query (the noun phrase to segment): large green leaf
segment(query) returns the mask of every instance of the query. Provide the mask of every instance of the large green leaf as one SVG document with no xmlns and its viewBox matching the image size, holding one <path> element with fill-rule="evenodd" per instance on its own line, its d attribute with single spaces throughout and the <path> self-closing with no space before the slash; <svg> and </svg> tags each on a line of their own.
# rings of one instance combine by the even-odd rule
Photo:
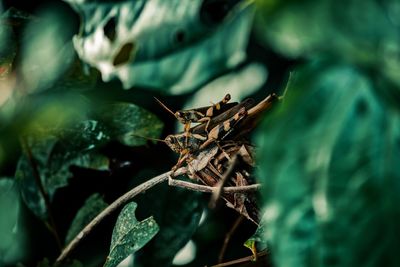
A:
<svg viewBox="0 0 400 267">
<path fill-rule="evenodd" d="M 264 123 L 258 132 L 256 141 L 260 148 L 259 160 L 260 164 L 259 178 L 263 185 L 263 194 L 265 202 L 267 225 L 265 237 L 270 241 L 272 255 L 277 266 L 399 266 L 400 258 L 398 252 L 400 231 L 398 227 L 400 220 L 400 213 L 396 204 L 400 199 L 400 172 L 396 165 L 400 160 L 400 114 L 398 108 L 386 104 L 383 98 L 376 94 L 369 79 L 352 67 L 343 65 L 327 67 L 317 63 L 299 72 L 281 109 Z"/>
<path fill-rule="evenodd" d="M 245 59 L 245 50 L 252 20 L 252 6 L 246 1 L 161 0 L 149 1 L 121 1 L 115 2 L 66 0 L 81 14 L 81 33 L 74 37 L 74 45 L 76 50 L 81 58 L 101 71 L 103 80 L 108 81 L 114 78 L 120 79 L 126 89 L 136 85 L 168 90 L 173 93 L 183 93 L 199 86 L 211 78 L 237 65 Z"/>
<path fill-rule="evenodd" d="M 135 216 L 135 211 L 138 204 L 131 202 L 124 207 L 119 216 L 113 231 L 109 255 L 103 267 L 113 267 L 118 265 L 119 263 L 130 255 L 139 250 L 155 236 L 159 230 L 159 228 L 155 220 L 151 217 L 139 222 Z"/>
<path fill-rule="evenodd" d="M 398 46 L 395 41 L 399 38 L 398 30 L 400 26 L 396 15 L 396 1 L 388 0 L 381 3 L 371 0 L 360 2 L 355 0 L 345 1 L 324 0 L 316 2 L 307 0 L 297 1 L 269 1 L 259 0 L 260 22 L 265 22 L 260 25 L 260 29 L 270 43 L 287 55 L 314 55 L 333 51 L 337 49 L 343 52 L 350 49 L 357 54 L 343 56 L 366 57 L 374 57 L 383 47 L 379 47 L 376 42 L 381 41 L 389 42 L 381 45 Z M 365 55 L 366 51 L 375 51 L 373 55 Z M 358 46 L 359 51 L 354 50 Z"/>
<path fill-rule="evenodd" d="M 106 124 L 112 137 L 113 138 L 118 140 L 125 145 L 134 146 L 142 145 L 147 143 L 145 137 L 152 138 L 157 138 L 161 135 L 163 124 L 155 115 L 140 107 L 133 104 L 120 102 L 118 103 L 107 105 L 99 109 L 99 116 Z"/>
<path fill-rule="evenodd" d="M 85 202 L 85 203 L 77 213 L 72 222 L 65 239 L 65 243 L 68 244 L 84 227 L 102 211 L 108 206 L 107 204 L 100 195 L 96 193 L 90 196 Z"/>
<path fill-rule="evenodd" d="M 400 41 L 399 4 L 397 0 L 376 1 L 372 0 L 359 1 L 355 0 L 331 0 L 311 1 L 307 0 L 297 1 L 283 1 L 259 0 L 259 19 L 256 25 L 259 34 L 272 47 L 288 57 L 327 58 L 341 62 L 350 62 L 369 70 L 376 83 L 382 83 L 382 80 L 386 80 L 400 88 Z M 400 98 L 400 89 L 390 92 L 389 98 L 393 96 Z M 388 94 L 385 84 L 379 88 L 384 94 Z"/>
<path fill-rule="evenodd" d="M 259 34 L 264 37 L 267 43 L 286 56 L 299 57 L 330 57 L 336 60 L 345 60 L 370 68 L 400 85 L 400 79 L 398 74 L 400 70 L 400 63 L 398 59 L 400 54 L 400 25 L 399 20 L 400 14 L 397 0 L 376 1 L 372 0 L 359 1 L 355 0 L 331 0 L 311 1 L 307 0 L 297 1 L 282 1 L 258 0 L 260 17 L 257 26 Z"/>
</svg>

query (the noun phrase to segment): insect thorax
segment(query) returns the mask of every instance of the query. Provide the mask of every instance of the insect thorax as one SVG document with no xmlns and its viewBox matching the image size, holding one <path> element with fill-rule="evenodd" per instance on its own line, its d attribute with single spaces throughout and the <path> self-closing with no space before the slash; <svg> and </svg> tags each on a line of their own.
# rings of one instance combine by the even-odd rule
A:
<svg viewBox="0 0 400 267">
<path fill-rule="evenodd" d="M 198 134 L 193 134 L 187 135 L 184 133 L 180 134 L 174 135 L 168 135 L 165 139 L 165 140 L 167 144 L 171 149 L 172 150 L 177 153 L 181 153 L 184 149 L 190 152 L 198 150 L 200 148 L 201 144 L 203 144 L 206 139 L 207 138 L 203 136 Z"/>
</svg>

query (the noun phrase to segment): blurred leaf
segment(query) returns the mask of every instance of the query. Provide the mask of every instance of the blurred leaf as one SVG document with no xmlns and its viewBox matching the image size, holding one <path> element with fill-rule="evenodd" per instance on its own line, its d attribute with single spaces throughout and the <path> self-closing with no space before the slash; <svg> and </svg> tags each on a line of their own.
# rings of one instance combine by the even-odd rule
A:
<svg viewBox="0 0 400 267">
<path fill-rule="evenodd" d="M 159 230 L 159 228 L 155 220 L 151 217 L 139 222 L 135 216 L 135 211 L 138 204 L 131 202 L 124 207 L 119 216 L 113 231 L 109 255 L 103 267 L 113 267 L 118 265 L 123 260 L 133 253 L 139 250 L 155 236 Z"/>
<path fill-rule="evenodd" d="M 9 15 L 8 11 L 0 15 L 0 66 L 3 67 L 13 64 L 12 63 L 16 54 L 17 46 L 17 45 L 14 34 L 13 35 L 12 27 L 9 25 L 8 20 L 11 19 Z M 2 79 L 3 75 L 3 72 L 0 72 L 0 76 Z"/>
<path fill-rule="evenodd" d="M 259 35 L 263 37 L 267 43 L 283 54 L 290 57 L 328 57 L 334 60 L 343 60 L 357 64 L 381 74 L 400 86 L 400 79 L 398 74 L 400 70 L 400 6 L 399 1 L 393 0 L 376 1 L 372 0 L 361 1 L 353 0 L 333 0 L 311 1 L 307 0 L 297 1 L 276 1 L 258 0 L 260 17 L 257 26 Z"/>
<path fill-rule="evenodd" d="M 4 124 L 2 121 L 3 113 L 3 104 L 7 102 L 11 96 L 13 92 L 13 88 L 15 83 L 15 78 L 12 72 L 14 59 L 16 55 L 17 48 L 17 44 L 16 40 L 15 35 L 12 28 L 8 23 L 7 14 L 4 13 L 0 15 L 0 93 L 0 125 Z"/>
<path fill-rule="evenodd" d="M 102 211 L 108 206 L 107 204 L 100 195 L 96 193 L 92 195 L 87 199 L 85 203 L 77 213 L 75 217 L 72 222 L 65 239 L 65 244 L 68 244 L 84 227 Z"/>
<path fill-rule="evenodd" d="M 14 180 L 7 178 L 1 177 L 0 180 L 0 252 L 0 265 L 12 265 L 23 259 L 25 253 L 24 246 L 24 235 L 20 220 L 21 220 L 20 201 L 18 191 Z"/>
<path fill-rule="evenodd" d="M 327 67 L 320 64 L 312 64 L 298 73 L 280 110 L 260 127 L 256 141 L 260 147 L 259 161 L 260 167 L 259 178 L 264 185 L 262 193 L 265 201 L 267 227 L 265 235 L 271 246 L 272 255 L 277 266 L 399 266 L 400 259 L 398 255 L 400 213 L 396 204 L 400 199 L 400 172 L 396 165 L 400 160 L 400 114 L 398 108 L 388 105 L 376 94 L 371 82 L 354 68 L 344 65 Z"/>
<path fill-rule="evenodd" d="M 129 146 L 139 146 L 147 143 L 147 140 L 142 137 L 157 138 L 161 135 L 163 124 L 156 116 L 141 107 L 128 103 L 117 103 L 104 106 L 98 111 L 99 115 L 109 128 L 110 134 L 112 137 L 118 140 L 122 143 Z"/>
<path fill-rule="evenodd" d="M 209 106 L 210 102 L 215 102 L 223 98 L 228 91 L 231 96 L 232 102 L 242 100 L 259 90 L 266 81 L 268 77 L 267 69 L 261 63 L 253 63 L 247 65 L 236 71 L 232 71 L 213 80 L 195 92 L 184 105 L 184 109 L 189 109 L 195 107 Z"/>
<path fill-rule="evenodd" d="M 40 10 L 37 20 L 31 21 L 26 28 L 24 33 L 21 52 L 22 56 L 21 72 L 25 83 L 25 90 L 31 92 L 46 89 L 54 83 L 67 69 L 73 63 L 74 57 L 74 52 L 70 37 L 72 34 L 72 28 L 68 27 L 66 22 L 70 19 L 62 11 L 55 8 L 48 8 Z"/>
<path fill-rule="evenodd" d="M 69 127 L 74 127 L 74 125 L 86 120 L 90 104 L 84 96 L 68 91 L 51 94 L 43 94 L 38 97 L 32 96 L 15 110 L 21 113 L 19 114 L 23 117 L 21 121 L 15 121 L 15 114 L 11 114 L 9 122 L 22 129 L 20 131 L 28 134 L 39 134 L 43 133 L 45 135 L 52 132 Z M 72 104 L 65 105 L 66 103 L 74 103 Z M 19 100 L 17 97 L 15 101 Z"/>
<path fill-rule="evenodd" d="M 180 249 L 190 240 L 197 228 L 200 220 L 203 209 L 201 198 L 201 194 L 183 189 L 177 188 L 172 188 L 167 185 L 160 185 L 148 192 L 139 199 L 140 203 L 146 204 L 146 212 L 153 214 L 160 227 L 160 231 L 154 239 L 140 251 L 135 259 L 139 266 L 171 266 L 173 259 Z"/>
<path fill-rule="evenodd" d="M 328 52 L 351 52 L 357 52 L 353 56 L 347 53 L 343 55 L 356 57 L 360 56 L 375 56 L 381 47 L 376 45 L 387 45 L 379 42 L 389 42 L 388 45 L 397 40 L 400 36 L 397 32 L 400 26 L 399 19 L 391 14 L 398 12 L 398 3 L 392 0 L 388 0 L 381 3 L 371 0 L 360 2 L 355 0 L 345 1 L 324 0 L 316 2 L 307 0 L 297 1 L 264 1 L 270 4 L 261 2 L 259 12 L 262 16 L 260 28 L 261 34 L 264 33 L 268 41 L 285 54 L 297 56 L 306 55 L 315 55 Z M 371 55 L 365 53 L 369 51 L 376 52 Z M 355 47 L 359 49 L 358 54 Z"/>
<path fill-rule="evenodd" d="M 213 1 L 194 0 L 184 1 L 179 0 L 167 1 L 159 0 L 150 2 L 146 1 L 119 1 L 112 4 L 101 1 L 86 1 L 66 0 L 81 16 L 81 33 L 73 38 L 74 46 L 81 59 L 99 69 L 105 82 L 115 78 L 120 79 L 126 89 L 136 85 L 165 90 L 176 94 L 190 91 L 225 71 L 236 66 L 245 59 L 245 52 L 253 13 L 252 6 L 245 1 L 214 1 L 213 6 L 208 3 Z"/>
</svg>

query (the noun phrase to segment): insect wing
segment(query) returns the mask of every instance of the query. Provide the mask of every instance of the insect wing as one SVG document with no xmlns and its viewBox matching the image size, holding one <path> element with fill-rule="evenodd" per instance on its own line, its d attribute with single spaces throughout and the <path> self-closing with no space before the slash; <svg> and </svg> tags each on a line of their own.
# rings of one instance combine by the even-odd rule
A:
<svg viewBox="0 0 400 267">
<path fill-rule="evenodd" d="M 262 114 L 264 114 L 264 111 L 271 109 L 278 100 L 279 102 L 279 97 L 275 94 L 270 94 L 270 95 L 253 107 L 249 109 L 247 109 L 247 116 L 239 123 L 235 126 L 238 129 L 240 129 L 240 131 L 235 129 L 235 133 L 232 137 L 233 139 L 238 138 L 241 136 L 244 136 L 250 132 L 257 126 L 260 121 L 262 117 Z"/>
<path fill-rule="evenodd" d="M 218 115 L 217 115 L 210 120 L 209 124 L 208 129 L 212 129 L 219 124 L 235 115 L 243 106 L 247 110 L 251 108 L 254 104 L 254 100 L 249 98 L 245 100 L 238 104 L 236 103 L 229 103 L 225 106 L 227 109 L 224 108 L 224 111 Z M 196 126 L 191 129 L 191 132 L 196 133 L 204 133 L 205 131 L 206 124 L 201 124 Z"/>
</svg>

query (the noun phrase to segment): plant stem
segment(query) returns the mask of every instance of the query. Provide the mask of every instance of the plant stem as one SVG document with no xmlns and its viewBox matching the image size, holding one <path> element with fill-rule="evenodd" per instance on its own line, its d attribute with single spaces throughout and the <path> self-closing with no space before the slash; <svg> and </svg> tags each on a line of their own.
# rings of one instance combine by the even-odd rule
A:
<svg viewBox="0 0 400 267">
<path fill-rule="evenodd" d="M 246 257 L 234 260 L 227 262 L 214 265 L 210 266 L 213 267 L 224 267 L 233 265 L 246 262 L 252 261 L 254 260 L 254 256 L 248 256 Z M 267 251 L 262 251 L 257 254 L 257 257 L 261 257 L 267 255 Z"/>
<path fill-rule="evenodd" d="M 125 204 L 138 194 L 142 193 L 160 183 L 168 180 L 172 172 L 170 171 L 153 178 L 137 186 L 120 197 L 111 204 L 94 218 L 89 224 L 85 226 L 77 236 L 64 248 L 62 252 L 56 260 L 55 265 L 61 264 L 71 253 L 77 246 L 81 241 L 84 238 L 102 221 L 116 210 Z M 172 173 L 176 176 L 181 175 L 186 173 L 186 168 L 180 168 Z"/>
<path fill-rule="evenodd" d="M 33 156 L 32 150 L 31 149 L 27 141 L 24 137 L 21 137 L 20 140 L 23 147 L 27 155 L 29 162 L 31 166 L 35 182 L 44 201 L 48 215 L 49 222 L 46 225 L 55 238 L 57 245 L 60 251 L 61 251 L 62 247 L 61 240 L 58 234 L 57 228 L 55 222 L 52 212 L 51 207 L 49 196 L 46 191 L 43 185 L 38 168 L 37 164 Z"/>
<path fill-rule="evenodd" d="M 185 174 L 188 170 L 184 167 L 183 167 L 173 172 L 169 171 L 157 176 L 139 185 L 121 196 L 100 213 L 87 225 L 80 232 L 63 250 L 56 260 L 55 265 L 61 264 L 87 235 L 90 234 L 97 225 L 116 210 L 125 204 L 138 194 L 142 193 L 158 184 L 168 180 L 170 184 L 168 185 L 181 187 L 195 191 L 211 193 L 215 190 L 215 188 L 207 186 L 195 184 L 178 180 L 171 179 L 171 175 L 177 176 Z M 259 184 L 253 184 L 253 185 L 237 187 L 225 187 L 221 190 L 226 193 L 247 192 L 257 191 L 262 186 Z"/>
<path fill-rule="evenodd" d="M 218 262 L 221 263 L 222 263 L 225 253 L 231 238 L 245 217 L 242 215 L 240 215 L 235 221 L 228 233 L 226 234 L 223 245 L 220 251 L 219 257 L 218 258 Z"/>
<path fill-rule="evenodd" d="M 212 193 L 215 191 L 215 187 L 212 187 L 193 183 L 174 179 L 169 179 L 169 185 L 172 186 L 180 187 L 195 191 L 208 193 Z M 253 185 L 243 186 L 223 187 L 221 192 L 228 193 L 242 193 L 258 191 L 261 187 L 261 184 L 251 184 Z"/>
</svg>

